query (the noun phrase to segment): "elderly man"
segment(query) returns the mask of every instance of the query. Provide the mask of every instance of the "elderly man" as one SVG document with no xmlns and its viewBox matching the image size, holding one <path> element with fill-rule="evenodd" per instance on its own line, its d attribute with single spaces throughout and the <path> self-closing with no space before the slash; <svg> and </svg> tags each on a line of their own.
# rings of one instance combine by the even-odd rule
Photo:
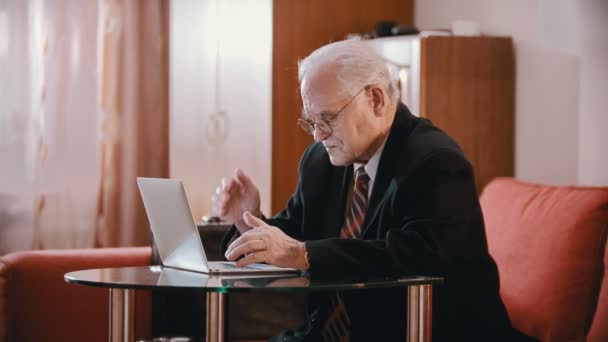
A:
<svg viewBox="0 0 608 342">
<path fill-rule="evenodd" d="M 435 287 L 433 306 L 433 337 L 435 341 L 494 341 L 513 336 L 507 315 L 498 293 L 498 269 L 488 252 L 482 215 L 476 193 L 472 167 L 454 141 L 428 121 L 414 116 L 404 104 L 398 102 L 398 95 L 382 59 L 359 41 L 349 40 L 329 44 L 315 51 L 299 63 L 299 77 L 304 110 L 298 124 L 315 139 L 301 157 L 298 186 L 285 209 L 272 218 L 265 218 L 260 210 L 259 192 L 250 178 L 240 169 L 218 189 L 214 204 L 221 217 L 235 225 L 227 238 L 226 259 L 238 261 L 238 266 L 261 262 L 308 271 L 311 276 L 336 275 L 366 277 L 405 275 L 437 275 L 445 278 L 445 285 Z M 280 340 L 295 341 L 405 341 L 405 292 L 402 288 L 345 292 L 310 298 L 307 324 L 299 330 L 281 333 Z"/>
</svg>

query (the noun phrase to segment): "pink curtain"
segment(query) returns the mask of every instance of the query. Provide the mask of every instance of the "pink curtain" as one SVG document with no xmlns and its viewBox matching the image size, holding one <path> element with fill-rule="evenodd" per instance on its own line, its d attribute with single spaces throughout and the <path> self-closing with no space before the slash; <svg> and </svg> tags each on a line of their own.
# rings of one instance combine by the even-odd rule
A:
<svg viewBox="0 0 608 342">
<path fill-rule="evenodd" d="M 149 227 L 136 184 L 136 176 L 168 177 L 168 2 L 161 0 L 106 0 L 101 2 L 99 26 L 100 94 L 102 116 L 101 123 L 101 165 L 96 232 L 96 245 L 104 247 L 146 245 L 150 243 Z"/>
</svg>

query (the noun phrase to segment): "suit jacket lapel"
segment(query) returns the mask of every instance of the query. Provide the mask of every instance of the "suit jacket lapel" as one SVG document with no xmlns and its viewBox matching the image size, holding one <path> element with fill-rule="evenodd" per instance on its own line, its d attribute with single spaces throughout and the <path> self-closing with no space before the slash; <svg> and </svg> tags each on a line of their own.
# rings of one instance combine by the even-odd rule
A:
<svg viewBox="0 0 608 342">
<path fill-rule="evenodd" d="M 337 168 L 334 174 L 333 181 L 328 188 L 330 195 L 328 199 L 329 207 L 332 207 L 332 203 L 337 203 L 336 210 L 329 210 L 328 214 L 327 229 L 327 237 L 338 237 L 341 229 L 344 224 L 346 205 L 348 200 L 347 197 L 352 182 L 353 172 L 352 166 Z"/>
<path fill-rule="evenodd" d="M 344 216 L 350 184 L 353 174 L 352 167 L 335 167 L 328 162 L 328 166 L 326 172 L 322 172 L 316 175 L 317 182 L 309 184 L 311 191 L 307 196 L 306 205 L 306 210 L 309 214 L 310 219 L 305 224 L 314 228 L 303 230 L 306 232 L 305 239 L 318 239 L 338 237 L 344 221 Z"/>
<path fill-rule="evenodd" d="M 376 227 L 373 223 L 378 213 L 380 206 L 391 180 L 395 175 L 396 164 L 398 165 L 400 155 L 403 148 L 404 141 L 409 134 L 408 126 L 413 116 L 404 104 L 399 103 L 397 109 L 393 123 L 385 146 L 381 156 L 372 191 L 368 204 L 366 216 L 364 221 L 363 236 L 373 227 Z"/>
</svg>

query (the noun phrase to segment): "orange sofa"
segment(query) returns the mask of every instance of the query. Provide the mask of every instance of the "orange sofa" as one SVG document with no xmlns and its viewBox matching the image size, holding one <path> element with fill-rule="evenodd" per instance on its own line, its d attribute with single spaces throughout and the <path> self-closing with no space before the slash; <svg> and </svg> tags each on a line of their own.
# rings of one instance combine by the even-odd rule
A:
<svg viewBox="0 0 608 342">
<path fill-rule="evenodd" d="M 481 198 L 490 252 L 498 265 L 500 276 L 501 294 L 513 325 L 522 332 L 543 341 L 584 341 L 593 342 L 608 341 L 608 250 L 606 246 L 608 231 L 608 188 L 560 186 L 550 186 L 526 183 L 509 178 L 493 180 L 483 191 Z"/>
<path fill-rule="evenodd" d="M 520 331 L 544 341 L 608 341 L 608 252 L 605 245 L 608 232 L 608 188 L 562 187 L 529 184 L 512 179 L 505 178 L 495 180 L 484 189 L 481 197 L 490 251 L 498 264 L 501 280 L 501 294 L 513 324 Z M 149 265 L 151 261 L 151 248 L 130 248 L 19 252 L 0 258 L 0 341 L 108 341 L 108 290 L 64 283 L 63 275 L 69 271 L 92 268 Z M 150 300 L 145 291 L 137 291 L 136 338 L 150 338 Z M 264 315 L 260 320 L 272 320 L 271 315 Z"/>
<path fill-rule="evenodd" d="M 108 341 L 109 295 L 108 289 L 69 284 L 64 281 L 64 273 L 84 269 L 151 265 L 153 260 L 151 247 L 134 248 L 117 248 L 28 251 L 9 254 L 0 258 L 0 342 L 57 341 Z M 235 293 L 230 296 L 229 325 L 231 339 L 243 342 L 260 342 L 283 327 L 290 327 L 298 323 L 297 314 L 292 313 L 303 306 L 303 301 L 292 295 L 269 293 L 265 294 Z M 155 330 L 165 331 L 167 327 L 152 329 L 153 318 L 151 306 L 153 299 L 149 291 L 136 291 L 135 340 L 152 339 Z M 208 229 L 202 234 L 210 258 L 217 260 L 220 242 L 226 230 Z M 160 308 L 164 315 L 179 315 L 189 311 L 184 308 Z M 204 335 L 204 314 L 200 318 L 200 329 L 191 332 L 193 336 Z M 185 303 L 180 295 L 177 299 L 184 305 L 198 305 L 198 303 Z M 163 300 L 174 300 L 176 297 L 167 297 Z M 189 330 L 181 326 L 172 329 Z"/>
<path fill-rule="evenodd" d="M 56 250 L 17 252 L 0 258 L 0 341 L 12 342 L 47 341 L 108 341 L 109 294 L 107 289 L 69 284 L 64 281 L 63 275 L 68 272 L 88 268 L 96 268 L 151 265 L 151 247 L 123 248 Z M 150 293 L 138 290 L 136 297 L 136 337 L 141 338 L 150 338 L 151 306 Z"/>
</svg>

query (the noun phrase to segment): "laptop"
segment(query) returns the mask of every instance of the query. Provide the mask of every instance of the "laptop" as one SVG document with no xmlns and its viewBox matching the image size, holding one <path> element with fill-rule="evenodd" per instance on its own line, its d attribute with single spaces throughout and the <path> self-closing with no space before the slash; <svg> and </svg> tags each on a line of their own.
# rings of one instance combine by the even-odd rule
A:
<svg viewBox="0 0 608 342">
<path fill-rule="evenodd" d="M 283 268 L 261 263 L 251 264 L 245 267 L 237 267 L 234 262 L 208 262 L 198 230 L 191 211 L 182 181 L 174 179 L 144 178 L 138 177 L 137 182 L 154 238 L 163 266 L 208 274 L 267 274 L 284 273 L 288 274 L 301 273 L 298 269 Z"/>
<path fill-rule="evenodd" d="M 202 288 L 200 287 L 254 287 L 258 288 L 265 287 L 271 287 L 278 280 L 283 279 L 288 280 L 295 279 L 300 281 L 294 284 L 306 284 L 307 279 L 300 277 L 300 274 L 292 273 L 285 274 L 280 272 L 264 274 L 246 274 L 242 273 L 232 274 L 207 274 L 196 272 L 186 271 L 170 267 L 156 266 L 150 266 L 151 271 L 158 274 L 157 286 Z"/>
</svg>

